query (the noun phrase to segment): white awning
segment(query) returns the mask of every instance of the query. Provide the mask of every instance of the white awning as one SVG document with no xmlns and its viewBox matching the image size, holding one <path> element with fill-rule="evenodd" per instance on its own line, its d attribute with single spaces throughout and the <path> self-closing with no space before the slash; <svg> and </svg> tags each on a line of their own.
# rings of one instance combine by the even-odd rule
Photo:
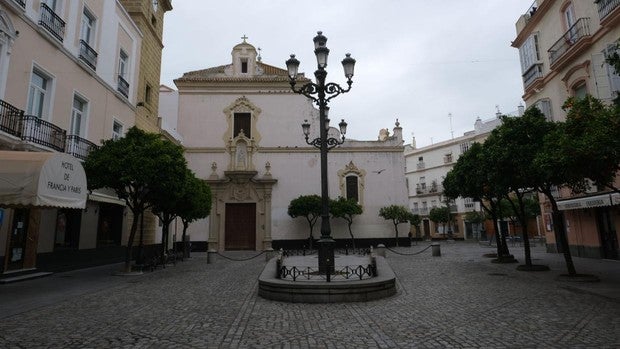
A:
<svg viewBox="0 0 620 349">
<path fill-rule="evenodd" d="M 44 207 L 85 208 L 87 193 L 87 184 L 84 170 L 79 160 L 69 154 L 49 152 L 0 151 L 0 206 L 33 206 Z"/>
<path fill-rule="evenodd" d="M 556 202 L 559 210 L 566 210 L 579 209 L 599 207 L 616 205 L 620 204 L 620 194 L 616 193 L 606 193 L 593 196 L 570 199 Z"/>
</svg>

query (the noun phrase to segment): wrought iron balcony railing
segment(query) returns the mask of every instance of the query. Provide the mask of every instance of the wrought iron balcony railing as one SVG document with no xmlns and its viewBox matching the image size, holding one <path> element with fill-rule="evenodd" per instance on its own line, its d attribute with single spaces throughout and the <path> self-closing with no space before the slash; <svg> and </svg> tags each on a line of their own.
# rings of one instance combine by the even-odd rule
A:
<svg viewBox="0 0 620 349">
<path fill-rule="evenodd" d="M 590 35 L 589 24 L 589 18 L 580 18 L 577 22 L 570 27 L 551 47 L 548 51 L 549 55 L 550 65 L 552 65 L 560 59 L 571 47 L 577 43 L 583 38 Z"/>
<path fill-rule="evenodd" d="M 79 136 L 75 135 L 68 135 L 66 138 L 66 147 L 65 152 L 72 155 L 78 159 L 85 160 L 89 153 L 93 150 L 97 149 L 98 147 L 97 145 Z"/>
<path fill-rule="evenodd" d="M 118 75 L 118 85 L 117 90 L 126 97 L 128 98 L 129 92 L 129 83 L 120 75 Z"/>
<path fill-rule="evenodd" d="M 36 116 L 30 115 L 23 115 L 22 120 L 21 139 L 42 145 L 61 152 L 65 152 L 66 134 L 66 130 L 59 127 Z"/>
<path fill-rule="evenodd" d="M 82 40 L 80 40 L 80 45 L 79 58 L 91 68 L 96 71 L 97 60 L 98 55 L 96 51 L 91 47 L 90 47 L 86 41 Z"/>
<path fill-rule="evenodd" d="M 416 166 L 417 169 L 420 170 L 425 169 L 425 163 L 423 162 L 418 162 Z"/>
<path fill-rule="evenodd" d="M 596 2 L 598 6 L 598 10 L 599 18 L 602 22 L 604 18 L 605 18 L 615 9 L 620 5 L 620 0 L 597 0 L 599 1 L 594 1 Z"/>
<path fill-rule="evenodd" d="M 41 5 L 41 17 L 39 23 L 42 27 L 46 28 L 52 35 L 62 42 L 64 37 L 65 29 L 65 22 L 48 6 L 44 2 Z"/>
<path fill-rule="evenodd" d="M 530 67 L 523 75 L 523 83 L 525 88 L 526 88 L 532 84 L 536 79 L 544 77 L 543 76 L 543 67 L 542 63 L 538 63 L 540 64 L 535 64 Z"/>
<path fill-rule="evenodd" d="M 14 0 L 14 2 L 18 4 L 21 8 L 25 9 L 25 0 Z"/>
<path fill-rule="evenodd" d="M 14 136 L 21 137 L 21 121 L 24 111 L 19 109 L 8 103 L 0 99 L 0 130 Z"/>
</svg>

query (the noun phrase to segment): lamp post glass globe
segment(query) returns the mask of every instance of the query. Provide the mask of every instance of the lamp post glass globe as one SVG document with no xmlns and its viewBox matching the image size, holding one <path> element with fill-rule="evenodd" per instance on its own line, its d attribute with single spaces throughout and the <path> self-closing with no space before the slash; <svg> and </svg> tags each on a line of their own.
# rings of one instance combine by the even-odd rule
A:
<svg viewBox="0 0 620 349">
<path fill-rule="evenodd" d="M 289 78 L 292 80 L 296 79 L 297 75 L 298 75 L 298 70 L 300 62 L 296 59 L 294 54 L 291 54 L 289 59 L 286 62 Z"/>
</svg>

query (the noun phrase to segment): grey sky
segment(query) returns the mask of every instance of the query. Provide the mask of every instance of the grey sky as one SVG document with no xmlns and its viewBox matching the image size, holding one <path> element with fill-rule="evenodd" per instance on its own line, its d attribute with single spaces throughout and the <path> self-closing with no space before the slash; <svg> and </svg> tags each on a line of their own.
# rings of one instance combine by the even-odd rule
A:
<svg viewBox="0 0 620 349">
<path fill-rule="evenodd" d="M 320 29 L 328 39 L 329 55 L 328 81 L 346 84 L 340 62 L 349 51 L 357 61 L 353 87 L 350 93 L 335 98 L 330 105 L 330 119 L 345 118 L 349 124 L 347 137 L 355 139 L 375 140 L 381 128 L 393 129 L 396 117 L 400 121 L 406 143 L 411 143 L 411 132 L 415 133 L 418 147 L 451 138 L 449 113 L 453 114 L 452 127 L 455 137 L 471 129 L 477 116 L 483 119 L 494 117 L 497 105 L 503 113 L 515 111 L 520 102 L 523 90 L 520 72 L 518 50 L 509 45 L 516 36 L 515 23 L 531 4 L 533 0 L 446 0 L 442 1 L 402 0 L 326 0 L 304 1 L 263 0 L 219 1 L 173 0 L 173 9 L 165 18 L 161 83 L 174 87 L 173 80 L 186 72 L 230 63 L 232 47 L 242 41 L 240 36 L 247 35 L 249 43 L 262 49 L 262 62 L 283 68 L 290 54 L 295 53 L 301 62 L 300 71 L 312 78 L 316 67 L 312 39 Z"/>
</svg>

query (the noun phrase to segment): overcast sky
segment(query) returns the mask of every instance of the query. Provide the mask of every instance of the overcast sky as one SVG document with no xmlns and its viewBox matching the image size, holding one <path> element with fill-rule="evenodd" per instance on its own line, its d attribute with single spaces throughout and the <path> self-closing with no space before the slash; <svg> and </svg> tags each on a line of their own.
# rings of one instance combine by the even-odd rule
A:
<svg viewBox="0 0 620 349">
<path fill-rule="evenodd" d="M 312 78 L 317 66 L 312 39 L 320 29 L 328 39 L 327 45 L 330 51 L 327 81 L 346 85 L 340 62 L 349 51 L 356 60 L 354 83 L 351 91 L 332 100 L 330 114 L 332 120 L 343 118 L 349 123 L 347 138 L 375 141 L 381 128 L 392 130 L 396 118 L 400 120 L 405 141 L 408 145 L 414 132 L 418 147 L 450 139 L 451 131 L 449 114 L 452 113 L 452 128 L 455 138 L 472 129 L 475 118 L 488 119 L 494 117 L 497 105 L 502 113 L 516 112 L 523 93 L 518 51 L 509 45 L 516 36 L 515 23 L 531 4 L 533 0 L 341 0 L 289 1 L 277 0 L 240 0 L 226 1 L 172 0 L 173 10 L 165 15 L 164 44 L 161 83 L 175 88 L 173 80 L 187 72 L 231 63 L 231 50 L 246 34 L 250 44 L 261 48 L 262 62 L 283 68 L 290 54 L 295 53 L 301 62 L 300 71 Z"/>
</svg>

